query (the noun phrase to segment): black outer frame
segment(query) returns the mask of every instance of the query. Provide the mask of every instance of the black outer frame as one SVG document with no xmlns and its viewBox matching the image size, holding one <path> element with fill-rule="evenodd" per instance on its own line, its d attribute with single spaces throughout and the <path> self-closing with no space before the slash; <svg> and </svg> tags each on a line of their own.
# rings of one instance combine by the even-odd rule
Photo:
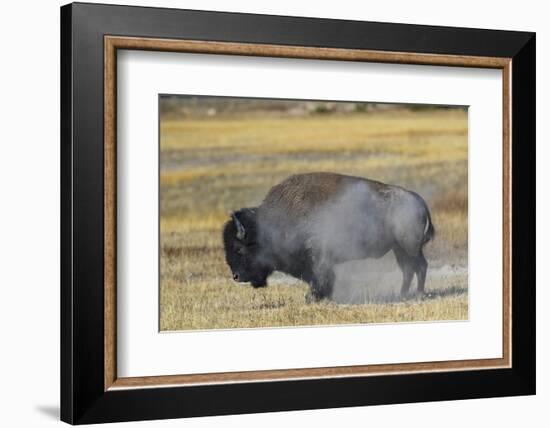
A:
<svg viewBox="0 0 550 428">
<path fill-rule="evenodd" d="M 259 15 L 75 3 L 61 7 L 61 420 L 75 424 L 354 406 L 535 394 L 535 33 Z M 440 54 L 507 57 L 512 59 L 512 285 L 512 369 L 500 369 L 249 383 L 104 391 L 103 190 L 103 35 L 128 36 L 363 49 Z"/>
</svg>

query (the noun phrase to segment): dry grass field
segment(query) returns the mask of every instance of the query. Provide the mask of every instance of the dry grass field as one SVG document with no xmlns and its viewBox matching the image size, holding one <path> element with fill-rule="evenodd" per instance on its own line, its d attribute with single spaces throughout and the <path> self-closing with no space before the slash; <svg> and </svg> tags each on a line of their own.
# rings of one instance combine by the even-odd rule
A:
<svg viewBox="0 0 550 428">
<path fill-rule="evenodd" d="M 160 330 L 209 329 L 443 320 L 468 319 L 467 200 L 467 113 L 461 109 L 405 109 L 397 108 L 341 113 L 312 112 L 308 114 L 294 115 L 266 112 L 194 116 L 161 115 L 160 136 L 161 241 Z M 270 187 L 292 174 L 313 171 L 329 171 L 366 177 L 414 190 L 424 198 L 431 210 L 437 237 L 424 248 L 429 265 L 426 286 L 429 294 L 421 298 L 413 296 L 404 300 L 398 297 L 402 277 L 392 253 L 381 259 L 347 263 L 337 268 L 336 302 L 338 290 L 352 289 L 354 305 L 326 301 L 312 304 L 305 303 L 307 285 L 293 278 L 277 273 L 270 278 L 268 288 L 258 289 L 233 282 L 222 248 L 221 231 L 231 211 L 260 203 Z"/>
</svg>

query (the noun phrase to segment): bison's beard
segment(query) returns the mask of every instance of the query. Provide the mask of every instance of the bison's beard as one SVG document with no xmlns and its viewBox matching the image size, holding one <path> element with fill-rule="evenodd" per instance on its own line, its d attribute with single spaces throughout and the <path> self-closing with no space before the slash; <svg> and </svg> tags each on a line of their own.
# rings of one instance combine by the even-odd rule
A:
<svg viewBox="0 0 550 428">
<path fill-rule="evenodd" d="M 261 288 L 267 286 L 267 279 L 269 275 L 273 272 L 273 269 L 265 267 L 260 272 L 256 272 L 256 274 L 250 281 L 251 285 L 255 288 Z"/>
<path fill-rule="evenodd" d="M 266 287 L 267 285 L 267 276 L 266 278 L 256 279 L 251 281 L 251 285 L 255 288 L 259 288 Z"/>
</svg>

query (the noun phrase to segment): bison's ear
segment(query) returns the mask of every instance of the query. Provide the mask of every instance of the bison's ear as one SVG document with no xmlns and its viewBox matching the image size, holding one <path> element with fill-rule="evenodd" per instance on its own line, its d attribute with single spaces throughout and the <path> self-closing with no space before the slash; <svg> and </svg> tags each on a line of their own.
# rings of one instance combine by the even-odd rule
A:
<svg viewBox="0 0 550 428">
<path fill-rule="evenodd" d="M 246 231 L 245 228 L 241 222 L 238 217 L 237 212 L 233 212 L 231 215 L 231 219 L 232 218 L 237 230 L 236 238 L 240 240 L 244 239 L 246 235 Z"/>
</svg>

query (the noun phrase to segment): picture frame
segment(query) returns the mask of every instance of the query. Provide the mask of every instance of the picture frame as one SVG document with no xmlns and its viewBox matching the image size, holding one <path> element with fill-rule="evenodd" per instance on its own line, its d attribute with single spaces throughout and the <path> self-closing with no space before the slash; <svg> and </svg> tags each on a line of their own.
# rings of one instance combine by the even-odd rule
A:
<svg viewBox="0 0 550 428">
<path fill-rule="evenodd" d="M 535 394 L 535 33 L 518 32 L 199 11 L 74 3 L 61 7 L 61 420 L 77 424 L 355 406 Z M 502 69 L 503 215 L 502 221 L 503 251 L 503 315 L 502 330 L 503 350 L 501 358 L 354 366 L 344 366 L 122 378 L 117 376 L 116 212 L 117 50 L 133 50 L 340 61 Z"/>
</svg>

